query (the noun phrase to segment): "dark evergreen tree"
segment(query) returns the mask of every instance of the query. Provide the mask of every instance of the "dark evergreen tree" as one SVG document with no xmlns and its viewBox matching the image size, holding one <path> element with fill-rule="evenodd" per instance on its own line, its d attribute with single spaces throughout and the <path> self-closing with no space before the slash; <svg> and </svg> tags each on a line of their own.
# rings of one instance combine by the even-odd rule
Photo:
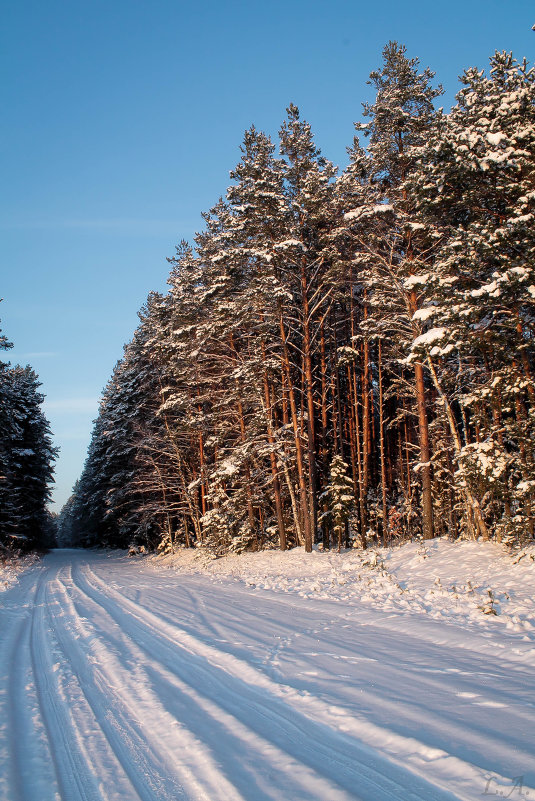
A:
<svg viewBox="0 0 535 801">
<path fill-rule="evenodd" d="M 41 409 L 44 397 L 39 391 L 40 384 L 36 375 L 30 367 L 10 366 L 2 363 L 0 371 L 0 542 L 6 547 L 29 549 L 48 546 L 52 540 L 50 520 L 46 508 L 50 495 L 50 487 L 53 477 L 53 463 L 57 453 L 52 444 L 49 425 Z"/>
</svg>

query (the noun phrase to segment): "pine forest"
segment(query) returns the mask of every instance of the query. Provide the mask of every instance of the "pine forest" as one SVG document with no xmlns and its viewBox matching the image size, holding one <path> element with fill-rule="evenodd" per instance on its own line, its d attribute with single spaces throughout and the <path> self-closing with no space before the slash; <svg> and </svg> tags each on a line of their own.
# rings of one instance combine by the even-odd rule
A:
<svg viewBox="0 0 535 801">
<path fill-rule="evenodd" d="M 506 52 L 495 52 L 486 71 L 470 68 L 463 74 L 455 105 L 449 113 L 438 107 L 442 91 L 433 74 L 397 42 L 385 46 L 380 67 L 369 76 L 375 99 L 365 107 L 342 172 L 323 156 L 297 107 L 290 104 L 276 142 L 253 126 L 246 133 L 226 192 L 204 216 L 204 226 L 191 245 L 182 240 L 170 262 L 168 294 L 151 293 L 139 314 L 139 324 L 104 391 L 84 470 L 59 518 L 59 537 L 63 544 L 125 548 L 134 545 L 165 552 L 180 547 L 204 547 L 217 554 L 275 547 L 365 548 L 409 539 L 445 537 L 520 543 L 533 538 L 535 519 L 535 348 L 535 70 Z M 32 404 L 36 390 L 35 376 L 26 370 L 3 368 L 2 377 Z"/>
</svg>

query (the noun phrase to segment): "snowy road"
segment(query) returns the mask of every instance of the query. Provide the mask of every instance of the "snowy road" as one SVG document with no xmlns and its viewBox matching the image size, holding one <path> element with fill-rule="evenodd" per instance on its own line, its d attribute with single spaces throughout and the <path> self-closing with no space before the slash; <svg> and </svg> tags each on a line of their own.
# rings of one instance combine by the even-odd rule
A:
<svg viewBox="0 0 535 801">
<path fill-rule="evenodd" d="M 485 636 L 415 614 L 389 613 L 363 607 L 257 591 L 236 581 L 214 582 L 201 575 L 175 576 L 130 563 L 125 557 L 65 550 L 52 552 L 0 598 L 0 797 L 6 801 L 139 801 L 388 801 L 446 801 L 500 797 L 535 799 L 535 708 L 533 643 L 510 644 L 505 635 L 501 649 Z"/>
</svg>

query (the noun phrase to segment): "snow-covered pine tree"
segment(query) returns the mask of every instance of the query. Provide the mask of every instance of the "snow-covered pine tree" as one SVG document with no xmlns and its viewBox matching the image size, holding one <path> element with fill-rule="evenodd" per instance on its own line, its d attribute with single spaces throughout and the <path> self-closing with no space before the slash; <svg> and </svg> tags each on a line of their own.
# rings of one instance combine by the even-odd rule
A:
<svg viewBox="0 0 535 801">
<path fill-rule="evenodd" d="M 286 548 L 288 523 L 285 519 L 281 469 L 285 456 L 288 437 L 280 437 L 281 355 L 282 351 L 279 328 L 279 308 L 286 292 L 281 284 L 276 243 L 281 240 L 288 219 L 283 190 L 283 163 L 274 157 L 274 145 L 266 135 L 252 127 L 245 134 L 241 149 L 242 158 L 231 174 L 233 181 L 226 194 L 229 213 L 226 238 L 217 243 L 220 253 L 225 253 L 226 268 L 233 277 L 227 288 L 227 298 L 231 305 L 234 326 L 229 332 L 234 371 L 232 389 L 240 427 L 240 450 L 250 453 L 245 468 L 244 494 L 249 511 L 254 504 L 250 489 L 254 464 L 261 468 L 257 473 L 261 483 L 252 489 L 259 499 L 263 494 L 262 488 L 271 485 L 271 506 L 275 518 L 262 524 L 269 530 L 276 525 L 281 550 Z M 255 516 L 260 518 L 262 513 L 257 502 Z M 265 459 L 269 456 L 269 469 Z"/>
<path fill-rule="evenodd" d="M 323 518 L 333 533 L 333 543 L 336 542 L 339 553 L 340 552 L 346 526 L 355 504 L 355 499 L 352 479 L 348 475 L 348 466 L 339 455 L 335 455 L 331 462 L 328 483 L 321 497 L 326 503 L 326 508 L 322 515 Z"/>
<path fill-rule="evenodd" d="M 349 317 L 349 330 L 335 330 L 338 352 L 332 360 L 340 396 L 340 415 L 349 421 L 349 445 L 354 486 L 359 498 L 359 518 L 361 545 L 366 548 L 368 532 L 368 496 L 373 460 L 373 362 L 371 357 L 369 337 L 363 335 L 370 309 L 367 266 L 369 259 L 369 240 L 373 230 L 377 234 L 378 224 L 390 223 L 388 215 L 378 216 L 369 210 L 377 209 L 382 199 L 381 189 L 370 182 L 372 169 L 371 160 L 356 139 L 348 150 L 351 162 L 337 180 L 335 188 L 336 222 L 331 236 L 336 247 L 332 265 L 337 274 L 336 289 L 341 307 L 340 312 L 330 323 L 331 330 L 339 318 Z M 359 263 L 359 257 L 366 259 L 365 266 Z M 344 372 L 346 380 L 341 388 L 340 385 Z M 350 309 L 343 309 L 344 298 Z"/>
<path fill-rule="evenodd" d="M 489 524 L 499 538 L 507 536 L 517 539 L 534 535 L 534 436 L 533 331 L 535 303 L 534 277 L 535 71 L 525 62 L 516 62 L 510 53 L 495 53 L 489 75 L 474 68 L 465 71 L 455 107 L 419 149 L 420 165 L 406 189 L 415 197 L 422 224 L 436 240 L 432 271 L 421 286 L 426 307 L 418 312 L 427 330 L 413 343 L 413 357 L 427 359 L 450 430 L 456 466 L 457 495 L 464 497 L 465 525 L 474 535 L 489 536 Z"/>
<path fill-rule="evenodd" d="M 24 367 L 0 364 L 0 543 L 7 547 L 27 549 L 46 547 L 50 544 L 50 523 L 45 506 L 50 498 L 50 487 L 53 477 L 53 464 L 58 451 L 53 447 L 49 425 L 41 408 L 44 397 L 38 390 L 41 385 L 35 372 L 28 366 Z"/>
<path fill-rule="evenodd" d="M 169 520 L 168 503 L 172 492 L 170 487 L 162 487 L 161 474 L 166 456 L 165 449 L 154 442 L 162 426 L 161 421 L 156 421 L 156 412 L 160 402 L 160 376 L 156 365 L 145 350 L 151 323 L 161 302 L 161 296 L 152 292 L 140 313 L 140 324 L 131 342 L 125 347 L 123 359 L 116 365 L 113 375 L 104 391 L 83 472 L 78 485 L 75 489 L 71 515 L 73 535 L 81 544 L 117 547 L 126 547 L 132 543 L 156 545 Z"/>
<path fill-rule="evenodd" d="M 331 295 L 333 288 L 329 278 L 332 256 L 329 237 L 334 221 L 334 206 L 333 202 L 335 167 L 323 157 L 314 142 L 310 124 L 300 119 L 299 110 L 292 103 L 287 110 L 287 119 L 280 130 L 281 154 L 286 157 L 285 178 L 285 196 L 289 213 L 289 226 L 285 233 L 286 238 L 276 244 L 281 257 L 282 279 L 292 300 L 287 322 L 281 318 L 281 332 L 285 343 L 286 377 L 289 393 L 302 382 L 303 407 L 306 421 L 306 442 L 309 513 L 304 518 L 305 550 L 310 551 L 316 535 L 318 515 L 318 496 L 321 490 L 321 474 L 319 468 L 319 403 L 325 396 L 321 382 L 321 329 L 333 302 Z M 300 475 L 300 489 L 301 507 L 305 508 L 305 477 Z M 290 353 L 291 361 L 299 354 L 300 358 L 295 366 L 290 367 Z"/>
<path fill-rule="evenodd" d="M 300 302 L 302 287 L 304 217 L 308 212 L 302 209 L 301 222 L 296 215 L 299 204 L 286 177 L 287 164 L 274 158 L 274 148 L 268 137 L 252 128 L 245 133 L 241 161 L 231 175 L 234 181 L 223 199 L 205 216 L 206 228 L 197 238 L 197 262 L 200 278 L 196 292 L 197 304 L 184 346 L 186 373 L 181 368 L 181 387 L 187 374 L 197 400 L 197 413 L 204 445 L 201 449 L 206 490 L 202 512 L 208 522 L 226 509 L 241 532 L 269 531 L 276 524 L 281 548 L 286 546 L 289 521 L 285 509 L 291 508 L 290 534 L 299 542 L 304 529 L 309 549 L 312 542 L 309 493 L 310 483 L 304 449 L 311 440 L 302 429 L 307 417 L 301 412 L 306 394 L 301 395 L 301 377 L 305 371 L 301 342 L 306 339 L 296 327 L 296 302 Z M 181 308 L 182 281 L 177 270 L 173 281 L 171 304 L 176 312 L 175 332 L 184 330 L 184 314 Z M 310 164 L 319 156 L 312 144 L 309 126 L 299 123 L 309 140 Z M 166 409 L 184 401 L 184 392 L 168 394 Z M 313 189 L 311 165 L 302 168 L 303 185 Z M 168 349 L 170 365 L 176 358 L 177 337 Z M 321 177 L 315 179 L 319 186 L 329 182 Z M 247 510 L 248 523 L 239 517 Z M 316 195 L 309 191 L 311 207 Z M 194 357 L 186 355 L 189 347 Z"/>
<path fill-rule="evenodd" d="M 7 534 L 10 525 L 10 521 L 14 516 L 15 511 L 13 507 L 8 481 L 10 460 L 9 438 L 12 425 L 10 410 L 11 406 L 11 386 L 7 378 L 7 372 L 8 364 L 0 360 L 0 430 L 2 434 L 0 440 L 0 533 L 0 545 L 5 547 L 8 543 Z M 0 351 L 9 349 L 14 346 L 2 332 L 0 328 Z"/>
<path fill-rule="evenodd" d="M 441 115 L 434 110 L 434 102 L 443 90 L 432 85 L 434 74 L 428 69 L 420 71 L 418 59 L 407 58 L 405 47 L 390 41 L 384 49 L 382 69 L 371 73 L 370 82 L 377 91 L 374 104 L 364 104 L 364 115 L 370 118 L 369 122 L 356 125 L 356 129 L 369 138 L 368 156 L 364 154 L 356 141 L 352 150 L 350 167 L 340 186 L 339 196 L 347 202 L 351 200 L 350 180 L 355 180 L 354 199 L 356 206 L 345 210 L 344 226 L 354 237 L 353 263 L 360 272 L 365 294 L 360 328 L 363 339 L 363 407 L 366 412 L 368 402 L 366 374 L 369 368 L 369 338 L 379 338 L 393 347 L 385 350 L 383 363 L 393 365 L 406 355 L 405 346 L 421 332 L 415 315 L 420 305 L 415 277 L 428 255 L 418 248 L 414 238 L 414 224 L 411 218 L 413 202 L 403 185 L 415 167 L 414 148 L 423 143 Z M 410 388 L 414 401 L 420 459 L 417 471 L 421 485 L 422 530 L 424 538 L 434 537 L 429 426 L 430 408 L 423 363 L 414 361 L 414 380 L 409 384 L 404 369 L 397 369 L 397 386 L 403 393 Z M 364 435 L 363 462 L 368 458 Z M 364 413 L 363 426 L 368 427 L 368 417 Z M 368 469 L 364 465 L 364 481 Z"/>
<path fill-rule="evenodd" d="M 75 503 L 79 482 L 79 478 L 74 485 L 72 493 L 61 509 L 57 521 L 57 546 L 61 548 L 66 547 L 71 547 L 76 544 L 76 540 L 74 526 L 73 508 Z"/>
</svg>

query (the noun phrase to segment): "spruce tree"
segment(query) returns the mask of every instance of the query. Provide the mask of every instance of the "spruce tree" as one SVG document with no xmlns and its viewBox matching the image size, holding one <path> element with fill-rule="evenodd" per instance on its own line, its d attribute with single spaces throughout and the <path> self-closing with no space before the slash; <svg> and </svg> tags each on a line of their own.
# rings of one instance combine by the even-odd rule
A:
<svg viewBox="0 0 535 801">
<path fill-rule="evenodd" d="M 45 506 L 50 498 L 50 486 L 53 476 L 53 463 L 58 452 L 52 445 L 50 428 L 41 408 L 44 397 L 39 391 L 40 384 L 37 376 L 30 367 L 11 366 L 2 364 L 0 370 L 0 540 L 5 546 L 27 549 L 48 546 L 50 524 Z"/>
<path fill-rule="evenodd" d="M 323 518 L 332 530 L 339 552 L 342 545 L 343 535 L 355 502 L 352 480 L 348 477 L 348 466 L 339 455 L 335 455 L 330 466 L 329 480 L 325 490 L 321 497 L 326 501 L 326 509 L 323 513 Z"/>
</svg>

